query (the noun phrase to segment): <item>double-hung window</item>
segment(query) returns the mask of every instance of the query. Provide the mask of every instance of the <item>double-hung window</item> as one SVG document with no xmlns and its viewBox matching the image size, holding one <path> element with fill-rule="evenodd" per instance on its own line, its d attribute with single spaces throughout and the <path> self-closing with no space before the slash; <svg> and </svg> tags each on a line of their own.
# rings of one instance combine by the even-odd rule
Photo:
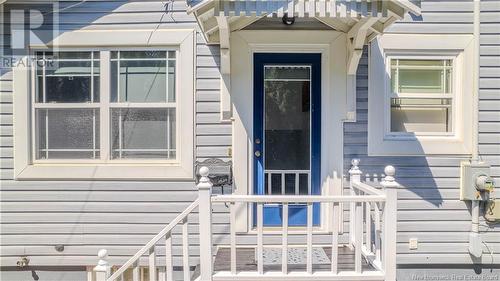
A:
<svg viewBox="0 0 500 281">
<path fill-rule="evenodd" d="M 454 85 L 453 58 L 411 57 L 388 57 L 390 67 L 391 83 L 389 94 L 387 115 L 389 115 L 387 127 L 389 136 L 400 137 L 415 135 L 449 135 L 453 133 L 453 107 Z"/>
<path fill-rule="evenodd" d="M 474 98 L 472 66 L 474 58 L 473 51 L 473 37 L 469 35 L 385 34 L 370 43 L 369 55 L 368 92 L 368 154 L 372 156 L 410 156 L 433 155 L 466 155 L 472 153 Z"/>
<path fill-rule="evenodd" d="M 192 180 L 194 176 L 194 132 L 195 30 L 191 29 L 176 30 L 156 30 L 153 36 L 151 30 L 70 31 L 63 34 L 47 45 L 31 45 L 30 55 L 22 58 L 22 63 L 13 68 L 15 151 L 14 173 L 17 180 Z M 150 38 L 145 42 L 140 38 Z"/>
<path fill-rule="evenodd" d="M 109 60 L 100 60 L 100 52 L 90 51 L 36 52 L 37 60 L 36 79 L 33 128 L 35 139 L 35 159 L 52 161 L 74 159 L 99 159 L 104 160 L 137 159 L 176 160 L 176 72 L 176 50 L 148 50 L 146 51 L 111 51 Z M 102 74 L 103 80 L 110 86 L 108 91 L 100 91 L 100 82 L 101 74 L 100 65 L 109 65 L 110 72 Z M 108 148 L 101 150 L 101 144 Z M 101 135 L 101 125 L 105 129 Z"/>
</svg>

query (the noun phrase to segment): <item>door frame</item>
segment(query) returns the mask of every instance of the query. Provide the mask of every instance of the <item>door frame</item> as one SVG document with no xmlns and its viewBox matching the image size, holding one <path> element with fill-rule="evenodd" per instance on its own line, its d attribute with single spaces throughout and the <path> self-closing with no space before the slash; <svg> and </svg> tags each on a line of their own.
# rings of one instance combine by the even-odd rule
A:
<svg viewBox="0 0 500 281">
<path fill-rule="evenodd" d="M 321 53 L 321 103 L 322 107 L 321 114 L 322 121 L 321 128 L 321 178 L 321 195 L 342 195 L 343 167 L 343 122 L 347 119 L 348 89 L 349 82 L 347 76 L 347 38 L 345 33 L 335 31 L 267 30 L 242 30 L 232 32 L 230 38 L 231 54 L 230 94 L 233 114 L 232 127 L 232 153 L 234 184 L 233 195 L 244 195 L 253 194 L 254 181 L 253 176 L 253 62 L 253 53 Z M 245 204 L 238 203 L 235 207 L 237 215 L 236 226 L 236 232 L 241 233 L 252 232 L 252 210 Z M 315 232 L 331 231 L 332 227 L 331 206 L 323 206 L 321 210 L 321 219 L 320 226 L 313 228 Z M 342 227 L 340 216 L 338 220 Z"/>
<path fill-rule="evenodd" d="M 253 175 L 254 181 L 253 194 L 264 194 L 265 170 L 264 158 L 265 154 L 264 147 L 265 140 L 264 135 L 264 105 L 264 68 L 266 64 L 273 65 L 311 65 L 310 114 L 310 182 L 312 195 L 321 195 L 321 189 L 320 184 L 321 174 L 321 100 L 322 95 L 321 88 L 321 71 L 322 53 L 282 53 L 254 52 L 253 57 L 253 115 L 254 119 L 253 128 L 253 140 L 259 139 L 262 140 L 259 145 L 254 142 L 254 151 L 259 150 L 262 152 L 260 158 L 254 155 L 253 160 L 254 171 Z M 264 207 L 264 226 L 281 226 L 280 207 Z M 297 206 L 296 210 L 297 214 L 288 221 L 290 226 L 306 225 L 306 221 L 302 221 L 307 217 L 305 208 Z M 318 227 L 320 220 L 320 204 L 314 204 L 313 211 L 313 225 Z M 254 209 L 253 220 L 255 226 L 255 207 Z"/>
</svg>

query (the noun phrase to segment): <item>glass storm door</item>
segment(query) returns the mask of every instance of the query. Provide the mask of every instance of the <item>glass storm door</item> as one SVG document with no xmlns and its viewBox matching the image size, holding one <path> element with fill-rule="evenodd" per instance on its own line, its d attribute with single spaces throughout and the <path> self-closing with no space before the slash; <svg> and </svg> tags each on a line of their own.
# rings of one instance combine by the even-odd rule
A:
<svg viewBox="0 0 500 281">
<path fill-rule="evenodd" d="M 320 194 L 320 182 L 321 94 L 321 54 L 286 54 L 256 53 L 254 57 L 254 131 L 253 146 L 255 194 L 264 195 L 309 195 Z M 289 204 L 289 226 L 306 226 L 307 210 L 306 204 L 297 203 Z M 264 226 L 280 226 L 282 222 L 282 206 L 278 204 L 264 204 Z M 319 204 L 314 204 L 313 209 L 313 225 L 319 225 Z M 256 211 L 254 207 L 254 225 Z"/>
</svg>

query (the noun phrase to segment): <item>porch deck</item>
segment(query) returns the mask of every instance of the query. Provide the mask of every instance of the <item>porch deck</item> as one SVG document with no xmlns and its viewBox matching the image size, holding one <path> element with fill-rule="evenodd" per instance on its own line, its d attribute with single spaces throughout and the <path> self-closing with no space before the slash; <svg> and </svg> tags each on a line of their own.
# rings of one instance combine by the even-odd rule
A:
<svg viewBox="0 0 500 281">
<path fill-rule="evenodd" d="M 257 271 L 257 262 L 255 259 L 255 248 L 240 248 L 236 250 L 236 270 L 240 272 L 244 271 L 249 272 L 253 272 Z M 339 271 L 355 271 L 355 255 L 354 251 L 348 247 L 339 247 L 337 261 Z M 214 264 L 214 271 L 217 272 L 230 271 L 231 257 L 230 248 L 219 248 L 216 254 Z M 331 264 L 314 264 L 314 262 L 312 267 L 314 272 L 327 272 L 331 270 Z M 263 264 L 264 272 L 281 271 L 281 264 Z M 306 264 L 288 264 L 288 271 L 306 271 Z M 376 269 L 369 264 L 363 258 L 362 263 L 362 268 L 363 272 L 368 271 L 376 271 Z M 331 259 L 331 247 L 322 247 L 330 261 Z"/>
</svg>

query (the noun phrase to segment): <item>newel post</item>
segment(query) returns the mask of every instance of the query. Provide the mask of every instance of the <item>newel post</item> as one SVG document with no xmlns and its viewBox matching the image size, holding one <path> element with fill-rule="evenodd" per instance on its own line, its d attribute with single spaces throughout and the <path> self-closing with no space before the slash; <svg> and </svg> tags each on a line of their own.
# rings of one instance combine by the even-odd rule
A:
<svg viewBox="0 0 500 281">
<path fill-rule="evenodd" d="M 201 177 L 197 186 L 199 191 L 199 217 L 200 249 L 200 280 L 205 281 L 212 280 L 212 270 L 213 266 L 212 261 L 212 210 L 211 201 L 212 183 L 208 177 L 209 173 L 209 169 L 206 167 L 200 167 L 199 173 Z"/>
<path fill-rule="evenodd" d="M 95 266 L 93 270 L 95 273 L 96 281 L 106 281 L 109 276 L 110 278 L 110 266 L 107 260 L 108 254 L 106 249 L 102 249 L 98 251 L 99 262 L 98 260 L 97 266 Z"/>
<path fill-rule="evenodd" d="M 354 187 L 354 183 L 356 182 L 360 182 L 361 180 L 362 171 L 360 170 L 358 164 L 359 166 L 360 160 L 358 159 L 352 159 L 351 163 L 352 165 L 351 169 L 349 171 L 350 178 L 349 179 L 350 195 L 352 196 L 356 195 L 356 191 Z M 349 216 L 349 241 L 353 247 L 355 244 L 355 209 L 356 203 L 351 201 L 350 205 Z"/>
<path fill-rule="evenodd" d="M 386 195 L 385 208 L 383 218 L 383 226 L 384 228 L 382 245 L 383 249 L 383 258 L 382 262 L 385 273 L 385 281 L 392 281 L 396 280 L 396 252 L 397 230 L 397 190 L 399 185 L 395 180 L 395 168 L 392 166 L 388 166 L 384 168 L 385 177 L 381 183 L 384 189 Z"/>
</svg>

